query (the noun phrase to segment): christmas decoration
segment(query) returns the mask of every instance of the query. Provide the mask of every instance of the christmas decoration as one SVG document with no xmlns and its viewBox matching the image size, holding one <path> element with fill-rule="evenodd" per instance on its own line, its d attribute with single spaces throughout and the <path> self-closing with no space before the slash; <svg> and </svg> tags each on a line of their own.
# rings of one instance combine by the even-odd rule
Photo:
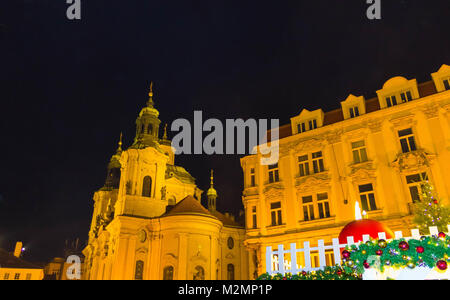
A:
<svg viewBox="0 0 450 300">
<path fill-rule="evenodd" d="M 414 204 L 414 217 L 413 222 L 418 226 L 421 233 L 424 234 L 429 234 L 429 226 L 437 226 L 440 232 L 445 231 L 447 226 L 450 222 L 450 208 L 446 206 L 441 205 L 436 198 L 434 190 L 432 185 L 428 181 L 421 184 L 422 192 L 419 201 Z"/>
<path fill-rule="evenodd" d="M 429 236 L 423 237 L 419 240 L 413 239 L 406 240 L 402 239 L 396 239 L 388 241 L 385 248 L 381 250 L 376 240 L 371 243 L 364 243 L 345 248 L 351 253 L 353 265 L 350 267 L 345 264 L 343 266 L 343 270 L 348 273 L 355 272 L 361 275 L 367 268 L 367 264 L 369 264 L 369 268 L 376 267 L 382 272 L 386 266 L 397 268 L 406 268 L 413 269 L 417 267 L 426 267 L 430 269 L 436 268 L 442 271 L 446 270 L 448 266 L 447 261 L 450 256 L 450 236 L 446 235 L 445 239 L 437 236 Z M 378 259 L 370 259 L 375 253 Z"/>
<path fill-rule="evenodd" d="M 298 275 L 286 274 L 287 275 L 277 274 L 272 276 L 266 273 L 258 277 L 257 280 L 362 280 L 361 275 L 354 272 L 347 273 L 339 266 L 332 267 L 326 267 L 324 270 L 308 272 L 302 272 Z"/>
</svg>

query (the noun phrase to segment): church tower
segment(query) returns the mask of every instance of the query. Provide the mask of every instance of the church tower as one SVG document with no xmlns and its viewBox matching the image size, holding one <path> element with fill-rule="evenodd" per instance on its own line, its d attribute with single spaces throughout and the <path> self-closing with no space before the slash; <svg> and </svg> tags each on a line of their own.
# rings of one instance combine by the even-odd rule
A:
<svg viewBox="0 0 450 300">
<path fill-rule="evenodd" d="M 154 107 L 153 92 L 153 81 L 150 86 L 149 98 L 147 102 L 147 106 L 142 109 L 136 121 L 136 135 L 132 148 L 142 149 L 148 147 L 158 147 L 159 137 L 159 126 L 161 122 L 158 117 L 159 117 L 159 111 Z"/>
</svg>

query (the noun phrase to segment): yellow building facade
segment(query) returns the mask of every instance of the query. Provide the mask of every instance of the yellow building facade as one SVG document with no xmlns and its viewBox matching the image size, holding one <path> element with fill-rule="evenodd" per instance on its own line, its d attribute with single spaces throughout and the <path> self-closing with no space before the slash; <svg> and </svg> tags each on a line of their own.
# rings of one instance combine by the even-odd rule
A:
<svg viewBox="0 0 450 300">
<path fill-rule="evenodd" d="M 121 139 L 118 148 L 108 165 L 106 184 L 94 194 L 94 208 L 88 244 L 83 251 L 84 261 L 83 279 L 96 280 L 169 279 L 248 279 L 248 263 L 244 245 L 245 229 L 235 221 L 232 216 L 218 212 L 215 205 L 218 194 L 213 187 L 213 177 L 211 173 L 211 186 L 207 193 L 208 199 L 208 210 L 201 205 L 201 196 L 203 191 L 196 186 L 195 180 L 183 167 L 175 165 L 174 151 L 164 129 L 164 137 L 159 137 L 159 113 L 154 107 L 152 87 L 147 104 L 141 111 L 136 121 L 136 135 L 133 145 L 123 151 Z"/>
<path fill-rule="evenodd" d="M 30 263 L 26 261 L 21 258 L 22 252 L 22 242 L 17 242 L 13 253 L 10 253 L 0 248 L 0 280 L 42 280 L 44 277 L 44 272 L 43 267 Z"/>
<path fill-rule="evenodd" d="M 268 245 L 276 249 L 282 243 L 287 250 L 291 243 L 316 242 L 320 238 L 331 244 L 331 239 L 337 237 L 343 226 L 354 219 L 354 209 L 356 200 L 367 213 L 369 218 L 379 220 L 395 231 L 401 230 L 406 232 L 414 226 L 412 222 L 412 203 L 419 200 L 421 181 L 430 180 L 444 205 L 450 205 L 450 67 L 444 64 L 432 77 L 431 81 L 419 84 L 413 79 L 395 77 L 388 80 L 372 99 L 351 95 L 341 102 L 341 108 L 330 112 L 302 110 L 300 114 L 291 118 L 291 123 L 279 128 L 279 162 L 271 166 L 260 165 L 261 153 L 241 158 L 241 164 L 244 174 L 243 202 L 246 216 L 246 236 L 245 245 L 248 250 L 249 267 L 248 276 L 252 279 L 266 271 L 265 249 Z M 327 252 L 327 264 L 333 265 L 333 255 Z M 313 268 L 317 262 L 313 255 Z M 300 258 L 299 265 L 305 265 Z"/>
</svg>

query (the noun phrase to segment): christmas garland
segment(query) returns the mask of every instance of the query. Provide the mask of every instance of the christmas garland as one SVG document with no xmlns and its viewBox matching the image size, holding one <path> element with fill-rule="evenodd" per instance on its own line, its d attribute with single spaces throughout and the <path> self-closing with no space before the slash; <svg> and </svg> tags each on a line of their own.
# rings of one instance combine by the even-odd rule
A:
<svg viewBox="0 0 450 300">
<path fill-rule="evenodd" d="M 267 273 L 260 276 L 257 280 L 361 280 L 365 269 L 373 268 L 377 268 L 382 272 L 385 267 L 404 268 L 427 267 L 431 269 L 436 268 L 440 271 L 446 271 L 450 262 L 450 237 L 441 232 L 436 236 L 424 236 L 419 239 L 421 240 L 411 239 L 407 241 L 404 239 L 395 239 L 388 242 L 382 239 L 372 239 L 363 244 L 348 246 L 342 252 L 342 266 L 326 267 L 322 270 L 309 272 L 304 271 L 298 274 L 293 275 L 288 272 L 286 275 L 278 274 L 272 276 Z"/>
<path fill-rule="evenodd" d="M 257 280 L 360 280 L 362 279 L 360 275 L 353 272 L 349 273 L 345 272 L 342 267 L 338 266 L 333 267 L 327 267 L 323 270 L 307 272 L 304 271 L 294 275 L 287 273 L 285 276 L 279 273 L 272 276 L 266 273 L 257 278 Z"/>
<path fill-rule="evenodd" d="M 343 262 L 342 266 L 346 273 L 351 273 L 362 274 L 365 269 L 375 267 L 382 271 L 387 267 L 402 268 L 406 267 L 413 269 L 417 266 L 421 267 L 436 268 L 441 271 L 447 270 L 450 254 L 450 237 L 441 232 L 438 236 L 424 236 L 419 239 L 421 240 L 411 239 L 407 241 L 404 239 L 395 239 L 388 242 L 384 240 L 370 240 L 357 246 L 353 245 L 342 252 Z"/>
</svg>

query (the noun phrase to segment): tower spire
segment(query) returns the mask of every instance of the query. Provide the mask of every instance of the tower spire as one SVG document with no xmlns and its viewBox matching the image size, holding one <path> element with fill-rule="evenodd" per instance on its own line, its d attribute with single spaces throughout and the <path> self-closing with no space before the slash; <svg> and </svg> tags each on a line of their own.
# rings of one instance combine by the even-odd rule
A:
<svg viewBox="0 0 450 300">
<path fill-rule="evenodd" d="M 153 90 L 153 81 L 151 81 L 150 85 L 149 98 L 147 102 L 147 106 L 149 107 L 153 107 L 154 106 L 153 95 L 154 95 Z"/>
<path fill-rule="evenodd" d="M 123 135 L 121 131 L 120 136 L 118 144 L 117 152 L 122 152 L 122 141 Z"/>
<path fill-rule="evenodd" d="M 213 170 L 211 170 L 210 183 L 210 187 L 207 192 L 208 205 L 208 209 L 211 211 L 216 211 L 216 207 L 217 191 L 214 189 L 213 184 L 214 186 L 214 181 Z"/>
</svg>

